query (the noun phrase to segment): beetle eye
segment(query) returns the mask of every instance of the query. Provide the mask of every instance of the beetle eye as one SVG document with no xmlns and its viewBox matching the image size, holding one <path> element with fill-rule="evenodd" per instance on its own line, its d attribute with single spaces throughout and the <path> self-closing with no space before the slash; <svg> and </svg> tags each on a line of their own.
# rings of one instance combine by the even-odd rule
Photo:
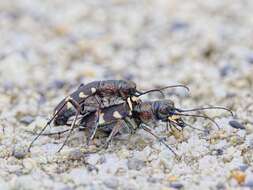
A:
<svg viewBox="0 0 253 190">
<path fill-rule="evenodd" d="M 174 111 L 174 109 L 170 107 L 167 107 L 166 111 L 168 112 L 166 113 L 173 113 Z"/>
<path fill-rule="evenodd" d="M 167 113 L 167 109 L 163 107 L 160 109 L 160 111 L 162 114 L 166 114 Z"/>
</svg>

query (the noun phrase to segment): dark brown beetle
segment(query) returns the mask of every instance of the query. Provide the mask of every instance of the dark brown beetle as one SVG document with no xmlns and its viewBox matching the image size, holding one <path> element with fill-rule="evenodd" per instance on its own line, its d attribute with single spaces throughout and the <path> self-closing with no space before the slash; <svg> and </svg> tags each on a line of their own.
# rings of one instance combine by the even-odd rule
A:
<svg viewBox="0 0 253 190">
<path fill-rule="evenodd" d="M 219 128 L 219 125 L 211 118 L 207 116 L 203 115 L 193 114 L 188 114 L 184 112 L 188 112 L 199 111 L 209 109 L 221 109 L 229 112 L 233 117 L 233 112 L 230 110 L 226 108 L 217 106 L 204 107 L 200 108 L 188 109 L 182 109 L 176 108 L 173 101 L 166 99 L 164 100 L 160 100 L 154 101 L 144 102 L 135 106 L 132 112 L 133 117 L 138 125 L 142 123 L 147 124 L 153 124 L 157 121 L 167 122 L 171 125 L 181 127 L 179 128 L 183 128 L 186 126 L 193 127 L 186 123 L 182 120 L 182 116 L 186 116 L 199 117 L 203 118 L 208 119 L 212 122 Z"/>
<path fill-rule="evenodd" d="M 149 126 L 157 121 L 160 121 L 168 123 L 173 126 L 183 128 L 187 126 L 196 129 L 190 125 L 183 121 L 182 116 L 189 116 L 202 117 L 210 120 L 219 127 L 217 123 L 212 119 L 207 116 L 202 115 L 190 114 L 185 114 L 184 112 L 196 111 L 208 109 L 220 109 L 228 111 L 233 115 L 231 111 L 226 108 L 220 107 L 212 107 L 198 108 L 186 110 L 179 109 L 174 106 L 174 102 L 170 100 L 157 100 L 159 101 L 142 102 L 138 101 L 138 102 L 133 101 L 133 105 L 130 105 L 126 102 L 117 105 L 113 105 L 109 107 L 101 109 L 99 118 L 95 111 L 85 116 L 83 116 L 79 124 L 80 125 L 89 130 L 94 130 L 93 126 L 97 126 L 110 131 L 110 134 L 106 142 L 106 147 L 112 139 L 112 137 L 116 135 L 123 126 L 129 126 L 130 129 L 135 130 L 139 128 L 143 129 L 151 134 L 168 148 L 175 154 L 177 154 L 165 143 L 164 139 L 155 134 L 154 130 Z"/>
<path fill-rule="evenodd" d="M 80 109 L 81 114 L 84 114 L 89 111 L 97 107 L 104 107 L 109 106 L 115 104 L 115 99 L 120 99 L 126 101 L 128 97 L 132 97 L 133 96 L 137 97 L 151 92 L 158 91 L 163 94 L 162 91 L 167 88 L 180 87 L 187 88 L 185 89 L 189 90 L 187 86 L 181 85 L 176 85 L 168 86 L 158 89 L 153 89 L 145 92 L 141 92 L 136 89 L 136 85 L 133 81 L 121 80 L 107 80 L 103 81 L 96 81 L 89 83 L 86 85 L 80 85 L 78 89 L 60 102 L 56 107 L 54 111 L 56 115 L 54 119 L 54 125 L 65 125 L 69 117 L 75 115 L 75 110 L 70 109 L 74 107 L 77 110 Z M 105 105 L 104 102 L 109 102 L 109 105 Z M 83 105 L 83 107 L 80 106 Z"/>
</svg>

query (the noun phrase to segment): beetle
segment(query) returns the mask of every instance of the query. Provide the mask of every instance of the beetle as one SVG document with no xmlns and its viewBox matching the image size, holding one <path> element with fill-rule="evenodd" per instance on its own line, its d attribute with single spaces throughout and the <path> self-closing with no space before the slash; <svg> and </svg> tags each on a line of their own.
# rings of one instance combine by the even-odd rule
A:
<svg viewBox="0 0 253 190">
<path fill-rule="evenodd" d="M 161 91 L 168 88 L 177 87 L 181 87 L 185 88 L 189 91 L 189 88 L 183 85 L 178 85 L 168 86 L 158 89 L 154 89 L 144 92 L 137 90 L 136 85 L 133 81 L 121 80 L 104 80 L 100 81 L 94 81 L 89 83 L 85 85 L 81 84 L 75 91 L 61 101 L 55 108 L 54 113 L 52 117 L 46 124 L 39 134 L 35 137 L 29 146 L 28 150 L 29 152 L 33 144 L 50 124 L 54 122 L 55 125 L 61 125 L 66 124 L 69 118 L 74 115 L 74 119 L 71 125 L 71 132 L 74 128 L 79 115 L 84 115 L 91 111 L 95 111 L 99 118 L 100 110 L 101 108 L 106 107 L 104 104 L 105 101 L 111 102 L 118 98 L 125 101 L 130 97 L 134 96 L 138 97 L 145 94 L 156 91 L 163 92 Z M 96 125 L 93 132 L 89 134 L 89 139 L 92 139 L 94 137 L 97 127 Z M 114 102 L 107 106 L 108 106 L 116 104 Z M 67 135 L 65 143 L 69 137 Z"/>
<path fill-rule="evenodd" d="M 146 131 L 152 135 L 168 148 L 176 155 L 175 151 L 169 147 L 169 145 L 165 143 L 164 139 L 155 134 L 154 130 L 149 126 L 155 122 L 160 121 L 168 123 L 172 126 L 176 126 L 182 128 L 188 126 L 195 129 L 201 130 L 190 125 L 185 122 L 182 118 L 183 116 L 187 116 L 202 117 L 208 119 L 214 123 L 218 127 L 220 126 L 211 118 L 207 116 L 203 115 L 190 114 L 186 114 L 183 112 L 189 112 L 202 110 L 209 109 L 220 109 L 228 111 L 233 115 L 232 111 L 226 108 L 222 107 L 206 107 L 190 109 L 189 110 L 176 108 L 173 101 L 166 99 L 162 100 L 150 101 L 145 102 L 139 101 L 134 101 L 131 107 L 126 101 L 120 104 L 114 105 L 101 109 L 100 115 L 98 116 L 95 111 L 81 117 L 79 125 L 84 127 L 89 131 L 95 129 L 91 126 L 97 126 L 103 129 L 109 130 L 110 134 L 107 139 L 106 144 L 106 148 L 112 139 L 112 137 L 116 135 L 122 127 L 127 126 L 132 130 L 136 130 L 140 128 L 144 129 Z M 58 150 L 60 151 L 63 147 Z M 86 140 L 89 142 L 89 139 Z"/>
<path fill-rule="evenodd" d="M 187 116 L 198 117 L 210 120 L 210 121 L 216 125 L 218 129 L 220 128 L 218 124 L 211 118 L 207 116 L 203 115 L 193 114 L 188 114 L 184 112 L 191 112 L 204 110 L 209 109 L 219 109 L 227 111 L 233 116 L 233 112 L 230 110 L 226 108 L 218 106 L 214 106 L 204 107 L 189 109 L 182 109 L 175 107 L 174 102 L 168 99 L 151 101 L 144 102 L 135 106 L 132 112 L 132 116 L 137 124 L 139 125 L 143 123 L 147 125 L 149 124 L 153 124 L 157 121 L 160 121 L 168 123 L 176 127 L 177 126 L 183 129 L 186 126 L 193 127 L 191 128 L 197 129 L 188 124 L 182 120 L 182 116 Z"/>
<path fill-rule="evenodd" d="M 86 112 L 83 110 L 81 110 L 81 105 L 86 105 L 83 103 L 88 103 L 92 107 L 106 107 L 106 102 L 109 102 L 108 106 L 115 104 L 116 100 L 121 100 L 125 101 L 129 97 L 133 96 L 137 97 L 151 92 L 158 91 L 164 96 L 162 90 L 169 88 L 179 87 L 183 87 L 189 91 L 188 87 L 184 85 L 177 85 L 167 86 L 159 89 L 155 89 L 149 90 L 145 92 L 142 92 L 136 89 L 136 85 L 133 81 L 123 80 L 106 80 L 102 81 L 96 81 L 89 83 L 86 85 L 81 84 L 78 89 L 71 94 L 60 102 L 56 107 L 54 111 L 55 115 L 54 121 L 54 125 L 65 125 L 70 116 L 73 116 L 75 112 L 71 109 L 74 105 L 74 109 L 77 109 L 78 106 L 83 115 Z"/>
</svg>

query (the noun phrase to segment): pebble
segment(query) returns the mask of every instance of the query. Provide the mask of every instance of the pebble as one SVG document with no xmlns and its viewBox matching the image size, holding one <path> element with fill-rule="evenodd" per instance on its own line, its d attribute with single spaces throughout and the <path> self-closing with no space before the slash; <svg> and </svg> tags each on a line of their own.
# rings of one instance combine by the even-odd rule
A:
<svg viewBox="0 0 253 190">
<path fill-rule="evenodd" d="M 145 162 L 141 160 L 134 158 L 130 159 L 129 159 L 127 163 L 128 169 L 135 170 L 140 170 L 144 167 L 146 166 Z"/>
<path fill-rule="evenodd" d="M 147 179 L 148 182 L 153 183 L 157 183 L 162 180 L 159 179 L 151 176 Z"/>
<path fill-rule="evenodd" d="M 244 164 L 245 165 L 241 165 L 240 164 L 239 169 L 244 172 L 250 167 L 248 165 Z"/>
<path fill-rule="evenodd" d="M 251 54 L 247 56 L 247 61 L 251 64 L 253 64 L 253 53 L 251 53 Z"/>
<path fill-rule="evenodd" d="M 18 159 L 24 159 L 25 158 L 27 154 L 27 150 L 23 147 L 15 147 L 13 151 L 13 156 Z"/>
<path fill-rule="evenodd" d="M 14 87 L 13 83 L 10 81 L 6 81 L 3 83 L 3 87 L 5 91 L 7 91 L 13 89 Z"/>
<path fill-rule="evenodd" d="M 0 189 L 3 190 L 7 190 L 11 189 L 10 186 L 10 184 L 9 184 L 2 179 L 0 179 Z"/>
<path fill-rule="evenodd" d="M 20 122 L 26 125 L 27 125 L 31 124 L 34 120 L 34 117 L 29 115 L 25 116 L 20 119 Z"/>
<path fill-rule="evenodd" d="M 23 160 L 23 164 L 24 168 L 26 171 L 26 173 L 28 173 L 35 169 L 36 167 L 36 162 L 31 158 L 27 158 Z"/>
<path fill-rule="evenodd" d="M 245 126 L 244 126 L 236 120 L 231 120 L 230 122 L 229 120 L 229 125 L 234 128 L 237 129 L 245 129 Z"/>
<path fill-rule="evenodd" d="M 223 155 L 224 151 L 221 149 L 215 149 L 213 152 L 213 154 L 219 156 Z"/>
<path fill-rule="evenodd" d="M 231 177 L 235 179 L 238 183 L 239 184 L 243 184 L 244 183 L 246 178 L 246 174 L 242 171 L 238 170 L 235 170 L 231 172 Z"/>
<path fill-rule="evenodd" d="M 88 163 L 92 165 L 96 165 L 100 160 L 100 155 L 96 154 L 92 154 L 88 156 L 86 160 L 87 162 Z"/>
<path fill-rule="evenodd" d="M 32 130 L 41 130 L 44 126 L 45 128 L 45 126 L 48 121 L 46 118 L 36 117 L 34 121 L 27 126 Z"/>
<path fill-rule="evenodd" d="M 78 149 L 71 151 L 68 156 L 68 159 L 71 160 L 82 160 L 84 158 L 84 154 L 79 150 L 81 149 Z"/>
<path fill-rule="evenodd" d="M 95 171 L 96 172 L 100 171 L 99 170 L 95 165 L 87 164 L 87 166 L 86 166 L 88 171 L 91 172 Z"/>
<path fill-rule="evenodd" d="M 182 189 L 184 187 L 183 184 L 179 183 L 172 183 L 171 182 L 170 187 L 177 189 Z"/>
<path fill-rule="evenodd" d="M 216 189 L 219 190 L 225 190 L 226 189 L 224 184 L 223 183 L 219 183 L 216 185 Z"/>
<path fill-rule="evenodd" d="M 170 182 L 174 182 L 178 180 L 178 177 L 173 175 L 169 175 L 167 178 L 168 181 Z"/>
<path fill-rule="evenodd" d="M 117 188 L 119 184 L 119 182 L 117 178 L 111 177 L 113 178 L 109 178 L 104 181 L 105 186 L 109 188 L 110 189 L 117 189 Z"/>
<path fill-rule="evenodd" d="M 71 181 L 75 183 L 77 185 L 85 184 L 90 183 L 94 180 L 92 180 L 92 175 L 89 175 L 88 171 L 83 167 L 79 167 L 81 168 L 75 168 L 70 171 L 69 174 L 65 176 L 67 181 L 67 182 Z"/>
<path fill-rule="evenodd" d="M 244 142 L 244 138 L 241 138 L 241 137 L 237 135 L 234 135 L 230 137 L 230 143 L 234 145 L 234 146 L 237 145 L 245 143 Z"/>
<path fill-rule="evenodd" d="M 68 187 L 64 187 L 59 190 L 74 190 L 74 188 Z"/>
<path fill-rule="evenodd" d="M 37 182 L 37 180 L 34 180 L 32 176 L 27 175 L 23 175 L 18 178 L 12 183 L 15 183 L 11 185 L 13 185 L 12 189 L 24 189 L 28 190 L 39 189 L 41 188 L 42 184 Z"/>
<path fill-rule="evenodd" d="M 223 77 L 225 77 L 230 74 L 234 71 L 234 68 L 229 64 L 228 64 L 224 66 L 220 69 L 220 75 Z"/>
<path fill-rule="evenodd" d="M 175 32 L 187 29 L 189 26 L 190 25 L 186 22 L 182 21 L 175 21 L 171 24 L 170 29 L 171 32 Z"/>
<path fill-rule="evenodd" d="M 53 81 L 53 82 L 50 86 L 51 88 L 56 89 L 62 89 L 66 83 L 65 81 L 61 80 L 57 80 Z"/>
<path fill-rule="evenodd" d="M 250 180 L 243 185 L 246 187 L 248 187 L 252 189 L 253 187 L 253 179 L 251 180 Z"/>
<path fill-rule="evenodd" d="M 2 146 L 2 148 L 0 145 L 0 158 L 7 158 L 12 155 L 13 155 L 13 151 L 10 150 Z"/>
<path fill-rule="evenodd" d="M 253 134 L 251 134 L 247 136 L 245 142 L 246 145 L 249 146 L 252 150 L 253 148 Z"/>
</svg>

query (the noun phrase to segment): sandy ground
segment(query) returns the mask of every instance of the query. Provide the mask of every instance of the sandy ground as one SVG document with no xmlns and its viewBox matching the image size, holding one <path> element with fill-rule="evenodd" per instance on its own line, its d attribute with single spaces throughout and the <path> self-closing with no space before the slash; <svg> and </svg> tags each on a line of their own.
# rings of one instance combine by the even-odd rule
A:
<svg viewBox="0 0 253 190">
<path fill-rule="evenodd" d="M 70 1 L 56 0 L 17 0 L 7 1 L 1 0 L 0 5 L 0 127 L 0 189 L 55 189 L 59 190 L 84 189 L 193 189 L 253 189 L 253 117 L 252 95 L 253 77 L 253 42 L 253 0 L 234 0 L 193 0 L 189 1 L 177 0 L 129 0 L 74 0 Z M 130 79 L 135 81 L 140 89 L 146 90 L 158 86 L 174 84 L 187 84 L 191 90 L 189 95 L 183 90 L 168 90 L 167 95 L 179 108 L 190 108 L 208 105 L 224 106 L 233 110 L 236 114 L 234 118 L 222 111 L 209 111 L 205 113 L 214 118 L 222 128 L 219 130 L 207 120 L 188 118 L 188 122 L 201 129 L 210 128 L 212 133 L 208 134 L 189 128 L 184 130 L 183 135 L 179 132 L 169 136 L 161 122 L 155 130 L 161 136 L 167 137 L 166 141 L 183 157 L 178 161 L 170 151 L 141 129 L 134 135 L 127 134 L 119 135 L 108 149 L 89 154 L 85 146 L 85 133 L 76 130 L 61 153 L 55 153 L 64 140 L 65 135 L 57 136 L 43 136 L 35 144 L 30 154 L 26 152 L 28 145 L 34 137 L 31 132 L 39 131 L 49 118 L 58 102 L 82 83 L 103 79 Z M 245 129 L 234 129 L 228 123 L 231 119 L 235 119 L 241 123 Z M 105 138 L 101 132 L 95 139 L 90 149 L 101 143 Z M 48 127 L 48 132 L 65 128 Z M 153 95 L 145 98 L 150 99 L 158 98 Z"/>
</svg>

